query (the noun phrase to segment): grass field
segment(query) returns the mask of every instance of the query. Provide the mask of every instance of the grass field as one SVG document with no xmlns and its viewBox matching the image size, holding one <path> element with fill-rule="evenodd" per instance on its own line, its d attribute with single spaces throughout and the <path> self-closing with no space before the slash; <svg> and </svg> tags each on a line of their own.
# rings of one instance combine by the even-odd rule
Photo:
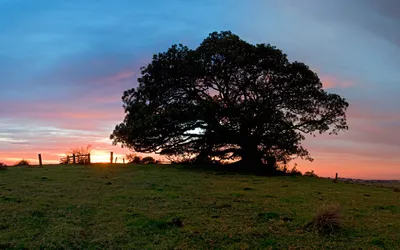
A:
<svg viewBox="0 0 400 250">
<path fill-rule="evenodd" d="M 400 193 L 387 188 L 380 188 L 353 184 L 335 183 L 328 180 L 305 177 L 265 177 L 198 171 L 176 166 L 132 166 L 116 164 L 112 166 L 103 165 L 83 166 L 47 166 L 43 168 L 11 168 L 0 172 L 0 249 L 190 249 L 400 249 Z M 327 204 L 340 204 L 344 227 L 338 234 L 324 235 L 304 227 L 313 217 L 317 208 Z M 173 218 L 183 221 L 183 227 L 173 223 Z"/>
</svg>

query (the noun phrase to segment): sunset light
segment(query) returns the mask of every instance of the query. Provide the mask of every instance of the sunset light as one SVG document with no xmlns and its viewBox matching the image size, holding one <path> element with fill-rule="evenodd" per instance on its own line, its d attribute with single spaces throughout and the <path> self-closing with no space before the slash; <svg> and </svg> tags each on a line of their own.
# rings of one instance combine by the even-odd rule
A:
<svg viewBox="0 0 400 250">
<path fill-rule="evenodd" d="M 333 176 L 337 171 L 343 176 L 369 178 L 400 178 L 399 133 L 400 116 L 399 95 L 400 36 L 394 30 L 399 26 L 395 10 L 377 1 L 370 1 L 361 7 L 354 1 L 327 4 L 317 1 L 255 1 L 251 5 L 245 1 L 229 2 L 230 12 L 225 8 L 222 0 L 220 5 L 209 0 L 206 4 L 192 4 L 187 1 L 172 1 L 170 5 L 159 0 L 156 8 L 161 14 L 146 16 L 153 7 L 124 1 L 118 5 L 108 1 L 86 1 L 75 5 L 75 1 L 45 1 L 38 6 L 24 1 L 0 1 L 0 25 L 2 34 L 0 60 L 1 85 L 0 96 L 0 161 L 10 165 L 22 159 L 27 159 L 34 164 L 38 164 L 38 154 L 42 154 L 44 164 L 56 164 L 67 150 L 73 147 L 93 144 L 92 162 L 110 162 L 110 151 L 122 163 L 122 158 L 131 151 L 112 145 L 109 137 L 116 125 L 124 119 L 124 112 L 121 98 L 125 90 L 136 87 L 141 67 L 151 62 L 154 53 L 163 52 L 174 43 L 182 43 L 192 49 L 197 47 L 208 34 L 215 30 L 231 30 L 249 43 L 270 43 L 288 54 L 289 60 L 305 62 L 319 77 L 326 91 L 344 96 L 350 105 L 346 113 L 349 130 L 336 136 L 323 135 L 307 139 L 303 144 L 316 161 L 312 162 L 297 160 L 298 168 L 304 171 L 312 169 L 323 176 Z M 342 13 L 342 8 L 350 11 Z M 200 13 L 208 13 L 211 18 Z M 176 12 L 175 8 L 185 9 Z"/>
<path fill-rule="evenodd" d="M 91 153 L 91 162 L 94 163 L 109 163 L 110 161 L 110 151 L 102 150 L 92 150 Z M 121 163 L 123 162 L 123 158 L 125 158 L 125 155 L 123 154 L 115 154 L 114 152 L 113 157 L 113 162 L 115 162 L 115 158 L 117 158 L 117 163 Z"/>
</svg>

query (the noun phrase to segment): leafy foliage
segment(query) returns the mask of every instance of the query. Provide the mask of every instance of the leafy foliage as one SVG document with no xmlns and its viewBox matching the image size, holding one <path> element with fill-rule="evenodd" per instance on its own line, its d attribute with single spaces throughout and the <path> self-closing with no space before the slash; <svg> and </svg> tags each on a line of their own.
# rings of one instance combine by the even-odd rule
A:
<svg viewBox="0 0 400 250">
<path fill-rule="evenodd" d="M 29 160 L 21 159 L 23 160 L 21 160 L 16 163 L 15 162 L 15 166 L 29 166 L 30 164 Z"/>
<path fill-rule="evenodd" d="M 308 66 L 300 62 L 289 62 L 286 55 L 274 46 L 263 44 L 252 45 L 242 40 L 237 36 L 228 31 L 211 33 L 195 51 L 183 45 L 173 45 L 167 52 L 156 54 L 150 64 L 141 68 L 142 75 L 138 80 L 140 86 L 125 91 L 122 98 L 126 115 L 124 121 L 116 126 L 110 137 L 114 143 L 144 153 L 154 152 L 169 156 L 184 155 L 191 155 L 202 161 L 213 159 L 226 160 L 241 160 L 244 166 L 249 167 L 264 164 L 274 167 L 279 163 L 286 163 L 295 157 L 299 157 L 312 160 L 308 152 L 301 144 L 307 134 L 312 135 L 323 133 L 335 134 L 348 128 L 345 114 L 348 104 L 345 99 L 336 94 L 329 94 L 322 88 L 322 84 L 316 73 L 310 70 Z"/>
</svg>

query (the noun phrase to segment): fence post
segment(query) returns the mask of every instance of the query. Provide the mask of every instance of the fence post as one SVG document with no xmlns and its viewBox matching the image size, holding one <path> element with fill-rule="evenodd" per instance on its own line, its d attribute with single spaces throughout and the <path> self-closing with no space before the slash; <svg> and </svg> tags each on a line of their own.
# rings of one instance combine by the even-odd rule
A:
<svg viewBox="0 0 400 250">
<path fill-rule="evenodd" d="M 125 164 L 125 158 L 123 158 L 123 164 Z"/>
<path fill-rule="evenodd" d="M 43 167 L 42 163 L 42 159 L 41 154 L 38 154 L 39 162 L 40 167 Z"/>
<path fill-rule="evenodd" d="M 113 161 L 113 152 L 110 152 L 110 162 L 112 165 Z"/>
<path fill-rule="evenodd" d="M 338 174 L 337 172 L 335 178 L 334 182 L 337 183 L 338 175 Z"/>
<path fill-rule="evenodd" d="M 118 157 L 115 157 L 115 163 L 117 163 L 117 161 Z"/>
<path fill-rule="evenodd" d="M 91 164 L 91 156 L 89 152 L 88 157 L 88 163 Z"/>
<path fill-rule="evenodd" d="M 73 154 L 73 164 L 76 164 L 75 154 Z"/>
</svg>

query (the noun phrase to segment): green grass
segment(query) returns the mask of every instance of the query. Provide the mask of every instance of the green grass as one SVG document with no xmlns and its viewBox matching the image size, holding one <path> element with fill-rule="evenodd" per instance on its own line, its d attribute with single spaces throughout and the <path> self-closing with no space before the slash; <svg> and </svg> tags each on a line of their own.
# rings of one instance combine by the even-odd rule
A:
<svg viewBox="0 0 400 250">
<path fill-rule="evenodd" d="M 196 171 L 175 166 L 130 166 L 117 164 L 112 166 L 103 165 L 83 166 L 47 166 L 43 168 L 30 168 L 16 167 L 0 172 L 0 249 L 174 249 L 400 249 L 400 193 L 390 189 L 352 184 L 337 183 L 327 180 L 303 177 L 265 177 Z M 306 229 L 305 225 L 311 221 L 317 208 L 326 204 L 340 204 L 343 220 L 343 229 L 337 235 L 322 235 Z M 179 219 L 184 223 L 181 228 L 172 219 Z"/>
</svg>

